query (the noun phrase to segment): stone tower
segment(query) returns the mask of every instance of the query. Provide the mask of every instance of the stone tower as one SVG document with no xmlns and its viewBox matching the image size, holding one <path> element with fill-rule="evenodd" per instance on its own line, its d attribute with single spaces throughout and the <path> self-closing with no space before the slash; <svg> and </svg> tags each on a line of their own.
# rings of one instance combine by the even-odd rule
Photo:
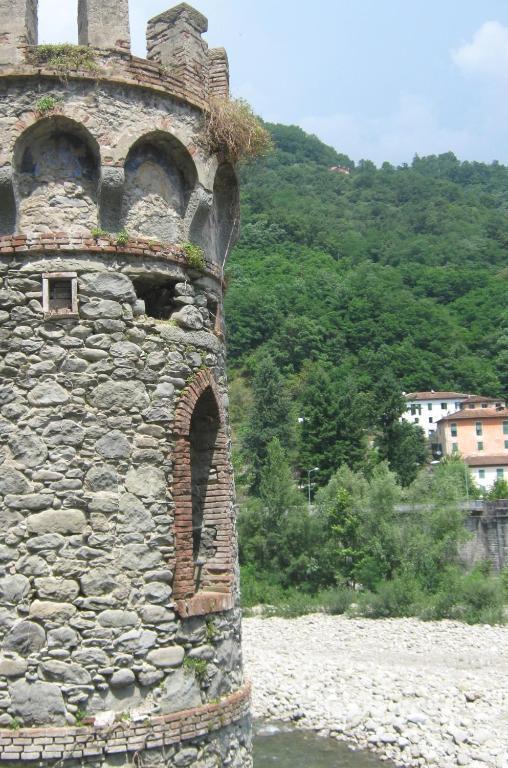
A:
<svg viewBox="0 0 508 768">
<path fill-rule="evenodd" d="M 37 0 L 0 0 L 0 526 L 0 760 L 9 763 L 179 766 L 249 768 L 250 764 L 249 690 L 242 676 L 233 482 L 230 460 L 225 359 L 221 314 L 224 263 L 238 228 L 238 191 L 235 171 L 225 157 L 208 154 L 200 140 L 204 113 L 211 97 L 228 95 L 228 59 L 223 49 L 209 50 L 202 37 L 208 21 L 185 2 L 148 22 L 148 59 L 131 56 L 127 0 L 79 0 L 79 47 L 37 47 Z"/>
</svg>

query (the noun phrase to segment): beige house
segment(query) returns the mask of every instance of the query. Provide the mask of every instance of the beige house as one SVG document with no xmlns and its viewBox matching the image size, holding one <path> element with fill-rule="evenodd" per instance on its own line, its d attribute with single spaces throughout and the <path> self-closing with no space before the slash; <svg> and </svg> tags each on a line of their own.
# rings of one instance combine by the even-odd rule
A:
<svg viewBox="0 0 508 768">
<path fill-rule="evenodd" d="M 457 412 L 448 415 L 438 421 L 436 438 L 443 456 L 460 454 L 471 468 L 476 482 L 485 489 L 489 489 L 497 479 L 508 478 L 508 411 L 501 400 L 494 400 L 495 403 L 499 402 L 499 407 L 492 407 L 492 398 L 475 398 L 464 401 Z"/>
</svg>

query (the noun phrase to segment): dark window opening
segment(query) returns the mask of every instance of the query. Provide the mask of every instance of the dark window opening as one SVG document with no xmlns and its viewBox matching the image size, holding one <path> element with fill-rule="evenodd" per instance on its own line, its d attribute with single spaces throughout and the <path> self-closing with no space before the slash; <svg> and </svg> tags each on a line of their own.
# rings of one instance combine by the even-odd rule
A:
<svg viewBox="0 0 508 768">
<path fill-rule="evenodd" d="M 51 280 L 49 283 L 49 307 L 50 311 L 55 313 L 72 311 L 72 284 L 71 280 Z"/>
<path fill-rule="evenodd" d="M 199 399 L 192 416 L 190 431 L 190 447 L 192 502 L 193 555 L 195 570 L 195 588 L 198 592 L 202 582 L 203 568 L 208 560 L 212 559 L 216 552 L 217 528 L 208 521 L 206 512 L 208 505 L 214 502 L 214 490 L 218 483 L 216 446 L 220 425 L 219 411 L 212 390 L 208 387 Z"/>
<path fill-rule="evenodd" d="M 145 314 L 149 317 L 162 320 L 169 319 L 171 315 L 177 308 L 174 299 L 174 284 L 168 283 L 149 281 L 151 282 L 138 280 L 134 282 L 135 291 L 138 298 L 144 301 L 145 305 Z"/>
<path fill-rule="evenodd" d="M 43 276 L 43 309 L 45 314 L 51 316 L 65 316 L 77 314 L 77 279 L 75 273 L 50 273 Z"/>
</svg>

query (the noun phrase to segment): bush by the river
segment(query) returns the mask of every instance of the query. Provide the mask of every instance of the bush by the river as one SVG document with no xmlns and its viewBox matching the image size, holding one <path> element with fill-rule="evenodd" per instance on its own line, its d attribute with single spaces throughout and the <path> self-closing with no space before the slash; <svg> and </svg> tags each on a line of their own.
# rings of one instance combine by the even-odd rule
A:
<svg viewBox="0 0 508 768">
<path fill-rule="evenodd" d="M 243 605 L 248 609 L 261 604 L 263 613 L 293 616 L 319 611 L 376 617 L 418 616 L 424 619 L 454 619 L 472 623 L 503 623 L 504 604 L 508 597 L 508 573 L 496 576 L 484 562 L 468 572 L 461 560 L 461 547 L 468 537 L 460 502 L 469 494 L 476 492 L 467 469 L 460 459 L 445 461 L 432 470 L 423 470 L 408 488 L 403 488 L 386 463 L 374 464 L 370 471 L 355 472 L 344 465 L 333 475 L 326 487 L 320 490 L 310 510 L 295 486 L 280 444 L 274 439 L 260 477 L 260 495 L 244 504 L 239 520 Z"/>
</svg>

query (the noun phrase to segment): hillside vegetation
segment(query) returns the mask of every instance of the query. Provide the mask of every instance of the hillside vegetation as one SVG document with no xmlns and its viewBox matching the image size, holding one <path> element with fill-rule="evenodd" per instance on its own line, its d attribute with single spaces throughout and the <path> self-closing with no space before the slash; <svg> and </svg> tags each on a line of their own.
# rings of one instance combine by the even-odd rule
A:
<svg viewBox="0 0 508 768">
<path fill-rule="evenodd" d="M 431 388 L 504 395 L 508 386 L 508 167 L 458 161 L 452 153 L 415 159 L 410 166 L 395 167 L 386 163 L 379 169 L 369 161 L 355 163 L 296 127 L 269 124 L 276 150 L 266 158 L 242 169 L 242 236 L 229 261 L 226 303 L 233 418 L 241 471 L 255 490 L 270 439 L 278 437 L 295 471 L 320 466 L 316 479 L 322 486 L 342 462 L 358 469 L 385 457 L 404 483 L 410 482 L 422 460 L 418 434 L 392 428 L 402 405 L 396 392 Z M 350 168 L 350 176 L 329 170 L 338 165 Z M 377 456 L 367 449 L 368 437 L 375 439 Z"/>
</svg>

